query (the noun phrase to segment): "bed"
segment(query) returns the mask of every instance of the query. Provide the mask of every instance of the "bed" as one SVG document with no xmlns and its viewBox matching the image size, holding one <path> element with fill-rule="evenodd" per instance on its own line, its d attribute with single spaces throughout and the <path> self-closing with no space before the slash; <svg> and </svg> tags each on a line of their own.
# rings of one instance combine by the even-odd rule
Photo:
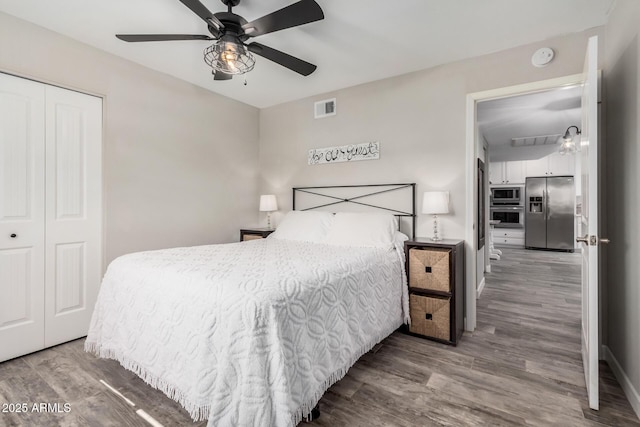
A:
<svg viewBox="0 0 640 427">
<path fill-rule="evenodd" d="M 100 357 L 113 359 L 182 405 L 195 421 L 208 419 L 208 426 L 293 426 L 309 414 L 329 387 L 344 376 L 357 359 L 408 320 L 408 299 L 401 242 L 407 237 L 396 231 L 386 215 L 294 211 L 269 238 L 247 242 L 169 249 L 128 254 L 113 261 L 107 269 L 84 348 Z M 363 239 L 364 244 L 353 244 L 354 240 Z M 380 228 L 386 229 L 383 233 L 370 232 Z"/>
</svg>

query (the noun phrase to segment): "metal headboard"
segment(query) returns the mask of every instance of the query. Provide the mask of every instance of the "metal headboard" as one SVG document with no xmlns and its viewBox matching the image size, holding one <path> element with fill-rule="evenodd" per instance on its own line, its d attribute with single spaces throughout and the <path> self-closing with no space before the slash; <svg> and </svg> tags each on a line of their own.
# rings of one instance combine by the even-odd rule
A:
<svg viewBox="0 0 640 427">
<path fill-rule="evenodd" d="M 343 203 L 351 203 L 376 209 L 393 212 L 394 216 L 398 217 L 398 228 L 400 229 L 401 223 L 400 219 L 403 217 L 410 217 L 412 225 L 412 239 L 416 238 L 416 222 L 417 218 L 416 211 L 416 183 L 403 183 L 399 184 L 380 184 L 358 185 L 326 186 L 300 187 L 293 187 L 293 210 L 296 210 L 296 193 L 307 193 L 315 196 L 324 197 L 334 201 L 311 206 L 300 210 L 304 211 L 322 208 Z M 379 195 L 385 193 L 402 190 L 410 187 L 411 199 L 411 212 L 405 211 L 363 202 L 358 200 L 368 197 Z M 348 188 L 376 188 L 378 187 L 392 187 L 381 190 L 373 191 L 355 196 L 346 198 L 318 192 L 313 190 Z"/>
</svg>

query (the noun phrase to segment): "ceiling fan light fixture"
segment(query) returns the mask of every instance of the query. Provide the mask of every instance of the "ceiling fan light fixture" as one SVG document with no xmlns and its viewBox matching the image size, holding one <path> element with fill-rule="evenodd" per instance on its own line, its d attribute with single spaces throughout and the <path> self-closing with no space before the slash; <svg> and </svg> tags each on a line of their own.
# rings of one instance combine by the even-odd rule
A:
<svg viewBox="0 0 640 427">
<path fill-rule="evenodd" d="M 179 0 L 189 9 L 206 23 L 210 35 L 194 34 L 116 34 L 117 39 L 127 42 L 145 42 L 191 40 L 216 40 L 217 42 L 204 50 L 204 61 L 211 67 L 214 80 L 230 80 L 233 75 L 241 75 L 253 70 L 255 63 L 254 54 L 287 68 L 303 76 L 308 76 L 318 68 L 313 64 L 260 43 L 253 42 L 245 45 L 247 39 L 311 23 L 324 19 L 324 13 L 316 0 L 301 0 L 249 22 L 241 16 L 234 13 L 232 8 L 238 5 L 241 0 L 221 0 L 227 7 L 227 12 L 212 13 L 200 0 Z"/>
<path fill-rule="evenodd" d="M 219 72 L 232 75 L 237 75 L 244 74 L 252 70 L 255 64 L 255 58 L 236 37 L 223 36 L 221 40 L 214 44 L 208 47 L 204 51 L 204 61 L 212 68 L 214 72 Z"/>
</svg>

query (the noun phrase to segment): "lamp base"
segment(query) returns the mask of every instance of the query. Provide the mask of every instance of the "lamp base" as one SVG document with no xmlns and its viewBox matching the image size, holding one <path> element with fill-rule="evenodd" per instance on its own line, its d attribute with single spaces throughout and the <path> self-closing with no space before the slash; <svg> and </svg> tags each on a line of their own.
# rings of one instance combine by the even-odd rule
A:
<svg viewBox="0 0 640 427">
<path fill-rule="evenodd" d="M 441 241 L 442 239 L 438 234 L 438 219 L 437 215 L 434 214 L 433 217 L 434 222 L 433 225 L 433 237 L 431 237 L 431 240 L 437 242 L 437 241 Z"/>
<path fill-rule="evenodd" d="M 267 227 L 270 231 L 272 229 L 271 222 L 271 213 L 269 212 L 267 212 Z"/>
</svg>

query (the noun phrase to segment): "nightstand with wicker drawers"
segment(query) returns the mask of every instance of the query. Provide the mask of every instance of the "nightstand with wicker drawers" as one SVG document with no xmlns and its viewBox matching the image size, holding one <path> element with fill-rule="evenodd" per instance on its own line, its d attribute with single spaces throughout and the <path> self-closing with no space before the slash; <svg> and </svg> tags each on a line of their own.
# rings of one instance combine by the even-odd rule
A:
<svg viewBox="0 0 640 427">
<path fill-rule="evenodd" d="M 268 236 L 275 231 L 275 229 L 269 228 L 246 228 L 240 230 L 240 241 L 246 241 L 266 238 Z"/>
<path fill-rule="evenodd" d="M 465 287 L 464 266 L 464 241 L 447 239 L 435 242 L 430 239 L 422 238 L 405 241 L 406 267 L 408 277 L 411 324 L 409 328 L 410 333 L 445 343 L 456 345 L 463 331 Z"/>
</svg>

